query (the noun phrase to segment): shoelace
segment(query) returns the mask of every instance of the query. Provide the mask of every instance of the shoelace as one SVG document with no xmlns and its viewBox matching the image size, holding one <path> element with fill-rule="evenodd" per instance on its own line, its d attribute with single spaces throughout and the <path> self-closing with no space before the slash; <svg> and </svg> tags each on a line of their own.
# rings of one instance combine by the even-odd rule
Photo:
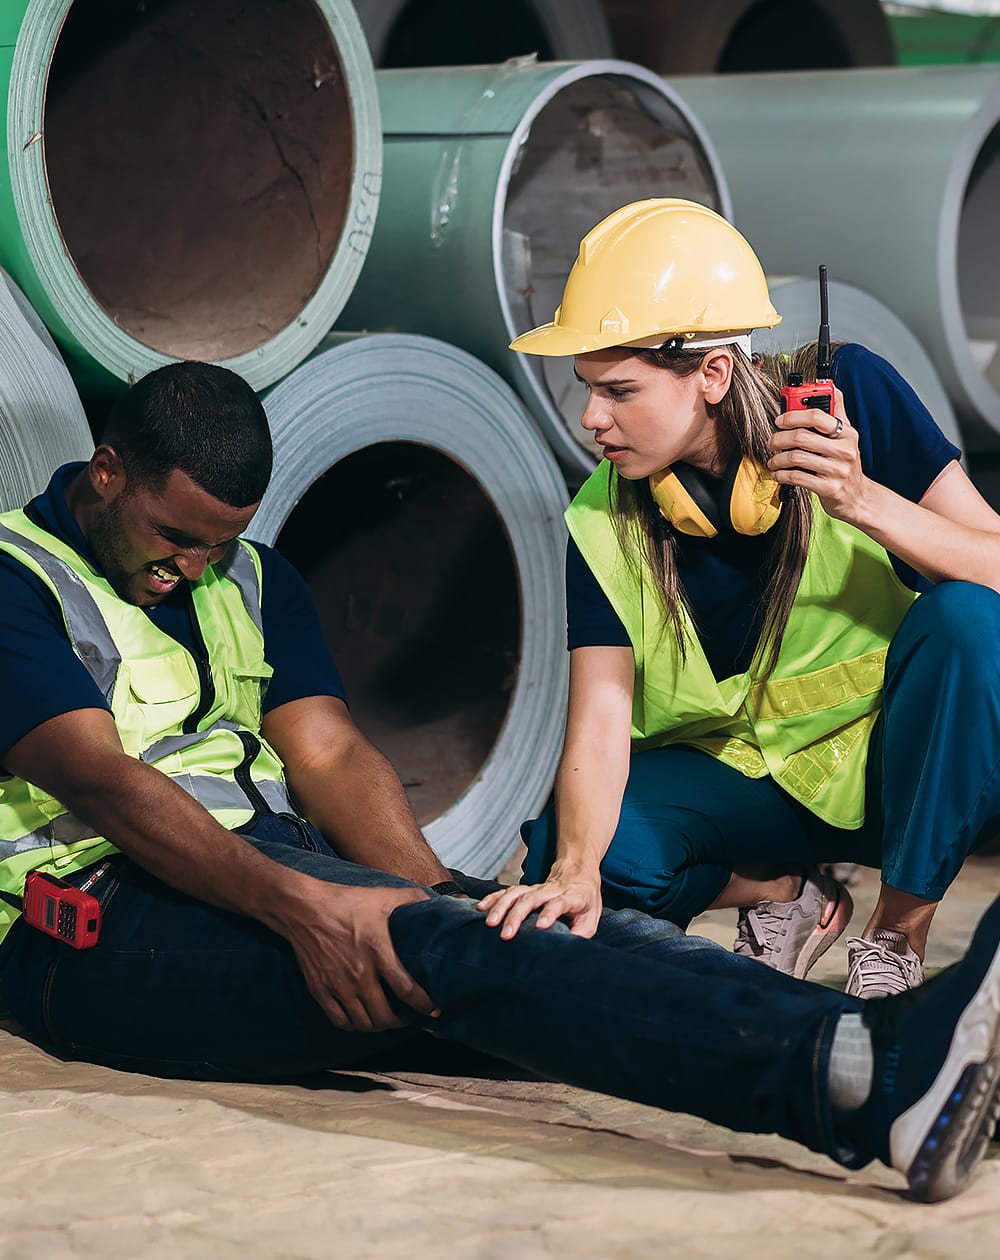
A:
<svg viewBox="0 0 1000 1260">
<path fill-rule="evenodd" d="M 903 993 L 910 989 L 906 959 L 878 942 L 870 942 L 859 937 L 848 938 L 847 945 L 853 955 L 846 986 L 849 991 L 859 973 L 864 971 L 865 987 L 877 987 L 893 994 Z M 864 946 L 853 954 L 853 947 Z"/>
<path fill-rule="evenodd" d="M 739 917 L 737 939 L 734 945 L 734 953 L 753 954 L 771 949 L 777 937 L 781 935 L 787 923 L 787 916 L 779 915 L 756 906 L 745 910 Z"/>
</svg>

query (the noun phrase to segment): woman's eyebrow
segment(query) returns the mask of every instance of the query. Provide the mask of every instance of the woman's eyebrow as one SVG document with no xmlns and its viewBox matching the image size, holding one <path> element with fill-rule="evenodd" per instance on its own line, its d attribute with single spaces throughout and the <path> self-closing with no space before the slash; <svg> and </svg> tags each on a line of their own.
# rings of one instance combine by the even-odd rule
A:
<svg viewBox="0 0 1000 1260">
<path fill-rule="evenodd" d="M 593 387 L 618 387 L 624 385 L 631 385 L 635 383 L 635 378 L 628 377 L 604 379 L 594 382 L 590 382 L 585 380 L 574 367 L 573 374 L 577 381 L 583 384 Z"/>
</svg>

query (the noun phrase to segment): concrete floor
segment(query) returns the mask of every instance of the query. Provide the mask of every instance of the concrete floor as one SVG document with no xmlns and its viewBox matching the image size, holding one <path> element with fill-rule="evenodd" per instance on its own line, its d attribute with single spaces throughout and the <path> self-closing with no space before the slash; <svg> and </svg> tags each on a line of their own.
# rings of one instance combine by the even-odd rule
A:
<svg viewBox="0 0 1000 1260">
<path fill-rule="evenodd" d="M 948 1203 L 925 1208 L 903 1199 L 901 1176 L 878 1166 L 853 1173 L 779 1138 L 736 1135 L 697 1120 L 546 1082 L 523 1079 L 493 1062 L 435 1043 L 434 1060 L 416 1052 L 372 1071 L 331 1073 L 307 1086 L 256 1086 L 171 1082 L 55 1060 L 8 1029 L 0 1031 L 4 1065 L 0 1104 L 4 1157 L 0 1178 L 0 1254 L 6 1260 L 61 1260 L 69 1257 L 266 1260 L 440 1257 L 455 1260 L 534 1258 L 765 1257 L 769 1260 L 865 1256 L 938 1260 L 995 1260 L 1000 1253 L 1000 1146 L 994 1144 L 970 1191 Z M 979 915 L 1000 889 L 1000 857 L 970 861 L 939 912 L 928 959 L 930 967 L 943 966 L 960 954 Z M 702 916 L 695 929 L 728 944 L 733 936 L 734 911 Z M 846 969 L 842 943 L 817 964 L 818 979 L 842 986 Z M 873 900 L 876 881 L 868 871 L 854 892 L 857 929 Z"/>
</svg>

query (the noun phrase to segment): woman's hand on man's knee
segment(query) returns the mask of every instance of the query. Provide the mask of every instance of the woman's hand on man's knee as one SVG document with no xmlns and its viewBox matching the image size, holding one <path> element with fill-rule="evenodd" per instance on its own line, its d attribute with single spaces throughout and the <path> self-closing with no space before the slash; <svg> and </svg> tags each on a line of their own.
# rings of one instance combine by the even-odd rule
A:
<svg viewBox="0 0 1000 1260">
<path fill-rule="evenodd" d="M 477 908 L 486 912 L 486 923 L 491 927 L 499 927 L 501 938 L 512 939 L 529 916 L 537 912 L 535 928 L 546 929 L 563 919 L 572 933 L 584 937 L 594 936 L 602 910 L 600 879 L 578 875 L 559 875 L 553 872 L 543 884 L 517 885 L 489 894 L 478 902 Z"/>
</svg>

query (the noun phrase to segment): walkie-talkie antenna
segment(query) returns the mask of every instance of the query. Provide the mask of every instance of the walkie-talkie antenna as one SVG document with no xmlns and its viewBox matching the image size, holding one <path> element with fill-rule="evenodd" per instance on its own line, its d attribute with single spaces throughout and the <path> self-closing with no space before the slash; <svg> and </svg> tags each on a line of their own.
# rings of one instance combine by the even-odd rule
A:
<svg viewBox="0 0 1000 1260">
<path fill-rule="evenodd" d="M 824 264 L 818 267 L 819 275 L 820 305 L 820 322 L 817 347 L 817 380 L 830 380 L 832 368 L 830 349 L 830 333 L 828 307 L 828 293 L 827 268 Z"/>
</svg>

